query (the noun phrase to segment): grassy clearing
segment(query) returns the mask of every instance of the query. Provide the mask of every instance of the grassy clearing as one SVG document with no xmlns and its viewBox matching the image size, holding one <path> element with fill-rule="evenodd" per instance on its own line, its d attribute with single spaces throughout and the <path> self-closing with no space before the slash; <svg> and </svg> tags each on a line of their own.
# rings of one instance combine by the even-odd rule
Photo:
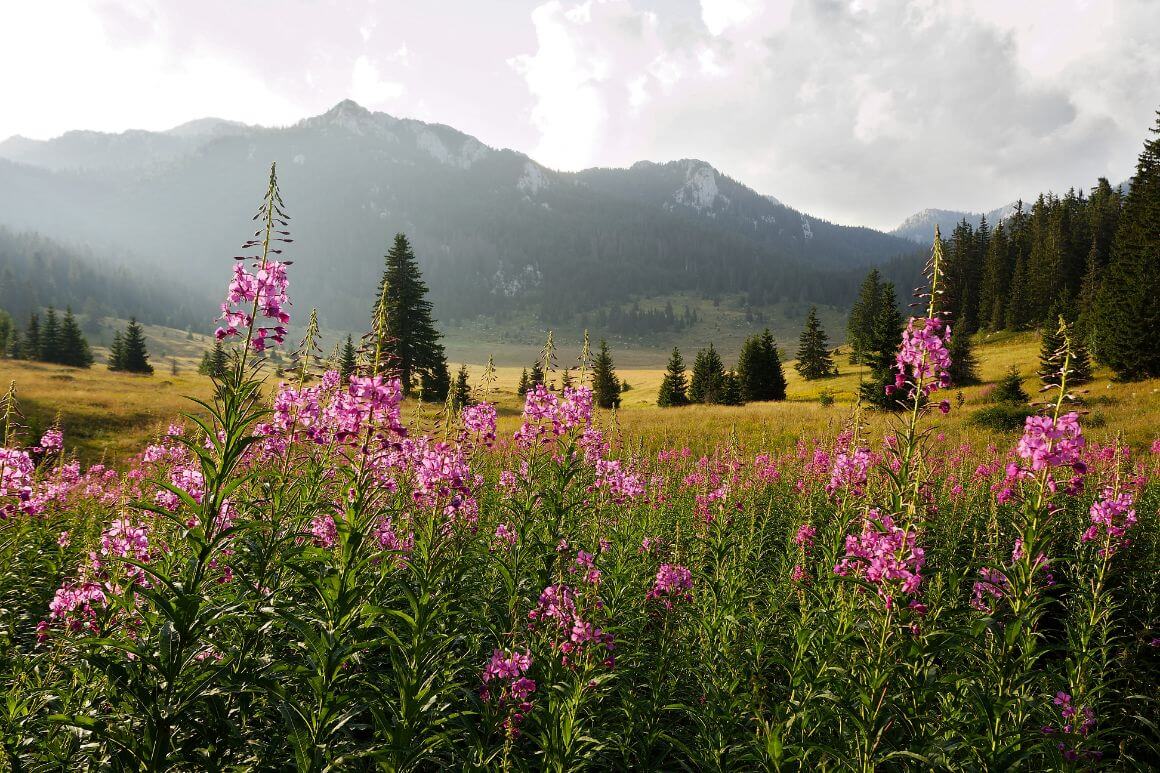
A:
<svg viewBox="0 0 1160 773">
<path fill-rule="evenodd" d="M 0 360 L 0 383 L 14 382 L 30 431 L 40 433 L 58 417 L 82 460 L 119 459 L 141 448 L 144 441 L 180 413 L 196 408 L 185 396 L 204 398 L 211 393 L 210 379 L 196 374 L 195 368 L 204 340 L 187 341 L 185 332 L 149 328 L 150 346 L 159 341 L 179 359 L 179 375 L 171 376 L 167 362 L 157 361 L 157 374 L 151 377 L 111 373 L 99 364 L 86 371 L 61 366 Z M 848 420 L 864 369 L 850 365 L 839 352 L 840 376 L 810 383 L 802 380 L 787 361 L 788 401 L 739 407 L 701 406 L 662 410 L 655 408 L 655 397 L 664 372 L 660 367 L 619 367 L 619 375 L 633 387 L 624 393 L 621 411 L 603 414 L 599 420 L 629 446 L 659 447 L 684 444 L 695 450 L 707 450 L 730 438 L 749 448 L 780 448 L 801 438 L 827 437 Z M 1095 381 L 1086 386 L 1087 432 L 1095 439 L 1106 440 L 1118 431 L 1135 449 L 1146 447 L 1158 435 L 1157 420 L 1160 416 L 1160 381 L 1115 383 L 1105 369 L 1097 369 Z M 1029 395 L 1037 391 L 1038 337 L 1033 333 L 981 336 L 976 348 L 983 384 L 948 393 L 956 403 L 955 392 L 961 390 L 963 404 L 940 423 L 948 438 L 986 443 L 995 432 L 969 425 L 968 416 L 988 404 L 987 391 L 1012 365 L 1020 369 Z M 522 367 L 499 366 L 495 391 L 489 398 L 498 404 L 501 434 L 517 429 L 522 402 L 515 393 Z M 869 414 L 872 431 L 880 435 L 889 418 Z M 469 364 L 472 385 L 480 385 L 484 365 Z M 411 404 L 409 414 L 431 417 L 435 406 L 417 407 Z M 818 400 L 824 391 L 835 397 L 834 405 L 824 406 Z M 664 359 L 664 352 L 650 351 L 654 363 Z"/>
</svg>

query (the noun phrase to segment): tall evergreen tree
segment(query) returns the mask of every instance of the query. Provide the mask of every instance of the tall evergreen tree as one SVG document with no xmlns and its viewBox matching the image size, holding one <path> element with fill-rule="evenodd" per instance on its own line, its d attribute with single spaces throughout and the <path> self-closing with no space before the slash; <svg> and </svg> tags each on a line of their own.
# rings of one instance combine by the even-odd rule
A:
<svg viewBox="0 0 1160 773">
<path fill-rule="evenodd" d="M 688 383 L 685 363 L 678 348 L 674 347 L 667 366 L 666 372 L 658 393 L 657 402 L 658 407 L 675 407 L 689 404 Z"/>
<path fill-rule="evenodd" d="M 1049 319 L 1043 324 L 1041 334 L 1040 365 L 1039 377 L 1044 384 L 1058 384 L 1064 357 L 1065 336 L 1070 339 L 1071 357 L 1067 382 L 1071 385 L 1078 385 L 1089 382 L 1092 377 L 1092 367 L 1090 354 L 1082 339 L 1077 336 L 1075 324 L 1067 319 L 1070 311 L 1064 304 L 1058 303 L 1053 306 L 1054 325 Z"/>
<path fill-rule="evenodd" d="M 517 393 L 520 397 L 524 397 L 532 387 L 529 377 L 528 371 L 525 367 L 521 372 L 521 376 L 517 388 Z"/>
<path fill-rule="evenodd" d="M 123 346 L 123 360 L 121 370 L 134 373 L 153 374 L 153 367 L 148 361 L 149 357 L 146 345 L 146 341 L 142 327 L 137 322 L 135 317 L 131 317 L 122 338 Z"/>
<path fill-rule="evenodd" d="M 872 269 L 867 275 L 860 288 L 858 296 L 851 308 L 848 319 L 846 342 L 850 348 L 849 363 L 854 364 L 861 363 L 868 352 L 873 338 L 873 330 L 881 299 L 881 277 L 878 269 Z"/>
<path fill-rule="evenodd" d="M 456 376 L 450 395 L 451 402 L 453 410 L 461 410 L 472 403 L 471 396 L 471 389 L 469 383 L 469 376 L 466 364 L 461 364 Z"/>
<path fill-rule="evenodd" d="M 947 371 L 953 385 L 961 387 L 979 383 L 978 370 L 978 362 L 973 350 L 973 345 L 971 333 L 961 328 L 954 328 L 952 334 L 949 349 L 951 364 Z"/>
<path fill-rule="evenodd" d="M 397 373 L 402 383 L 404 394 L 409 394 L 417 381 L 426 376 L 425 399 L 445 399 L 450 382 L 443 348 L 432 318 L 432 304 L 427 298 L 428 288 L 422 278 L 418 262 L 405 235 L 398 233 L 385 258 L 385 269 L 378 288 L 375 316 L 382 319 L 376 326 L 376 345 L 382 353 L 379 370 Z"/>
<path fill-rule="evenodd" d="M 66 365 L 83 368 L 90 368 L 93 362 L 93 356 L 90 348 L 70 308 L 66 308 L 66 314 L 61 326 L 60 339 L 60 362 Z"/>
<path fill-rule="evenodd" d="M 593 394 L 595 402 L 599 407 L 607 409 L 620 407 L 621 384 L 616 375 L 613 361 L 605 340 L 601 339 L 599 351 L 593 361 Z"/>
<path fill-rule="evenodd" d="M 740 352 L 736 374 L 739 380 L 743 400 L 747 402 L 778 400 L 785 399 L 786 383 L 779 355 L 771 333 L 768 328 L 763 333 L 747 338 Z"/>
<path fill-rule="evenodd" d="M 541 361 L 537 360 L 533 364 L 530 370 L 528 378 L 528 386 L 529 390 L 538 385 L 545 384 L 545 373 L 543 365 Z"/>
<path fill-rule="evenodd" d="M 898 398 L 887 394 L 886 388 L 895 383 L 895 374 L 896 354 L 900 345 L 903 322 L 897 303 L 894 287 L 892 283 L 885 283 L 883 287 L 882 301 L 874 331 L 874 338 L 867 362 L 871 369 L 870 378 L 860 386 L 861 397 L 866 403 L 881 408 L 892 409 L 898 407 Z"/>
<path fill-rule="evenodd" d="M 1097 357 L 1113 369 L 1120 379 L 1160 377 L 1160 282 L 1160 110 L 1156 122 L 1151 131 L 1155 136 L 1147 141 L 1139 157 L 1131 188 L 1121 212 L 1108 268 L 1096 300 L 1094 337 Z"/>
<path fill-rule="evenodd" d="M 46 362 L 57 363 L 61 362 L 61 327 L 54 308 L 50 307 L 46 310 L 45 319 L 40 335 L 40 346 L 37 359 Z"/>
<path fill-rule="evenodd" d="M 695 359 L 688 394 L 690 401 L 694 403 L 716 403 L 720 401 L 725 374 L 724 364 L 711 342 L 708 348 L 699 351 Z"/>
<path fill-rule="evenodd" d="M 354 372 L 357 366 L 357 351 L 354 345 L 352 336 L 348 334 L 346 339 L 342 346 L 338 360 L 339 371 L 341 377 L 344 382 L 349 381 L 350 377 Z"/>
<path fill-rule="evenodd" d="M 107 362 L 107 366 L 110 371 L 123 371 L 125 363 L 125 350 L 123 337 L 121 331 L 116 330 L 109 351 Z"/>
<path fill-rule="evenodd" d="M 7 312 L 0 310 L 0 357 L 11 356 L 10 351 L 13 341 L 17 338 L 14 324 L 12 318 Z"/>
<path fill-rule="evenodd" d="M 810 309 L 800 338 L 795 369 L 805 380 L 813 380 L 838 375 L 830 353 L 827 335 L 821 326 L 816 306 Z"/>
<path fill-rule="evenodd" d="M 724 375 L 722 382 L 719 404 L 729 406 L 739 406 L 745 403 L 742 390 L 742 383 L 737 373 L 733 371 L 727 371 Z"/>
<path fill-rule="evenodd" d="M 40 359 L 41 345 L 41 330 L 39 316 L 35 313 L 31 313 L 29 320 L 24 333 L 22 344 L 23 354 L 25 359 L 34 360 Z"/>
</svg>

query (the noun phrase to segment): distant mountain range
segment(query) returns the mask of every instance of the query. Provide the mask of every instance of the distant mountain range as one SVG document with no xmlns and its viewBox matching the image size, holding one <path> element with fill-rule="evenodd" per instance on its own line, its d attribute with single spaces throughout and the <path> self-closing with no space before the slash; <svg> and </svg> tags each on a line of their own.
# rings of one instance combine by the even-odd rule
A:
<svg viewBox="0 0 1160 773">
<path fill-rule="evenodd" d="M 293 293 L 297 307 L 316 306 L 328 325 L 356 329 L 364 326 L 388 242 L 398 230 L 407 233 L 415 246 L 441 320 L 532 309 L 548 322 L 567 320 L 598 308 L 675 292 L 713 296 L 741 293 L 755 306 L 787 300 L 845 305 L 867 268 L 916 251 L 910 240 L 868 229 L 836 225 L 801 212 L 745 186 L 702 161 L 640 162 L 627 169 L 591 169 L 576 173 L 554 172 L 519 152 L 491 148 L 452 127 L 393 117 L 344 100 L 326 113 L 283 128 L 266 128 L 207 118 L 163 132 L 131 131 L 118 134 L 75 131 L 45 142 L 15 137 L 0 143 L 0 224 L 90 246 L 145 275 L 181 288 L 188 297 L 215 298 L 222 293 L 237 245 L 251 234 L 250 217 L 261 196 L 269 163 L 276 160 L 294 237 Z"/>
</svg>

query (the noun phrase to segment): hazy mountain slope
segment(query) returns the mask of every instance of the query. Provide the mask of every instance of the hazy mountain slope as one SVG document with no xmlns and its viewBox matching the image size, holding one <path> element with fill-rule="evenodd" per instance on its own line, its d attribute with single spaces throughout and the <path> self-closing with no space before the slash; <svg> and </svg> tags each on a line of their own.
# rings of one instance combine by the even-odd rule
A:
<svg viewBox="0 0 1160 773">
<path fill-rule="evenodd" d="M 867 229 L 839 227 L 805 216 L 737 183 L 702 162 L 643 163 L 626 170 L 590 170 L 576 174 L 554 173 L 515 151 L 492 149 L 453 128 L 372 113 L 347 100 L 324 114 L 281 129 L 250 127 L 208 119 L 163 133 L 133 132 L 111 136 L 78 131 L 42 144 L 19 139 L 0 146 L 0 223 L 119 249 L 125 260 L 206 293 L 222 293 L 237 246 L 252 230 L 250 218 L 262 192 L 269 163 L 276 160 L 294 235 L 293 296 L 298 307 L 317 306 L 325 322 L 334 327 L 362 327 L 387 245 L 397 230 L 412 237 L 440 316 L 446 319 L 535 308 L 549 321 L 561 321 L 604 304 L 669 292 L 747 293 L 756 304 L 786 299 L 845 304 L 865 267 L 913 249 L 908 242 Z"/>
</svg>

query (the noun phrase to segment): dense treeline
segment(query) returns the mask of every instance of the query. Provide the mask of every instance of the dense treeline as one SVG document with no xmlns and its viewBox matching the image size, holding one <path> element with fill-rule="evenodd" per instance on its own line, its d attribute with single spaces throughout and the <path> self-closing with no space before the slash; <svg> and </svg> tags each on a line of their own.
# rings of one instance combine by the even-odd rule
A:
<svg viewBox="0 0 1160 773">
<path fill-rule="evenodd" d="M 152 275 L 101 262 L 91 255 L 83 254 L 37 234 L 13 232 L 0 227 L 0 306 L 18 321 L 49 306 L 63 307 L 71 304 L 83 318 L 92 319 L 107 316 L 123 318 L 136 314 L 152 323 L 181 328 L 205 323 L 203 297 L 184 288 L 179 292 L 170 288 L 163 278 L 169 272 L 159 271 Z"/>
<path fill-rule="evenodd" d="M 93 357 L 88 343 L 71 309 L 67 309 L 64 318 L 58 317 L 55 309 L 51 306 L 46 310 L 43 321 L 38 313 L 32 312 L 23 331 L 19 330 L 8 313 L 0 310 L 0 354 L 11 358 L 46 362 L 84 368 L 90 367 L 93 362 Z"/>
</svg>

